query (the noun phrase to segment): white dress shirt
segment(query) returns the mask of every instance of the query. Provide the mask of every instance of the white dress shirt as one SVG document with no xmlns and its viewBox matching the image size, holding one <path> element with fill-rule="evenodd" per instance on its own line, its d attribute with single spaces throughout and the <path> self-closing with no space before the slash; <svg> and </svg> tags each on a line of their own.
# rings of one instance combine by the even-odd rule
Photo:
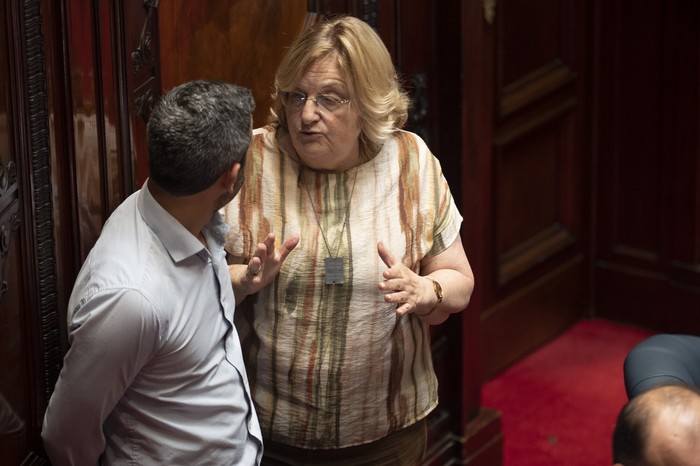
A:
<svg viewBox="0 0 700 466">
<path fill-rule="evenodd" d="M 251 398 L 238 335 L 233 326 L 235 301 L 226 264 L 223 243 L 228 227 L 216 212 L 203 232 L 207 241 L 207 248 L 159 205 L 144 185 L 143 189 L 129 197 L 111 216 L 78 275 L 68 306 L 69 350 L 45 416 L 42 435 L 47 453 L 55 466 L 70 464 L 207 465 L 258 465 L 262 455 L 262 436 Z"/>
</svg>

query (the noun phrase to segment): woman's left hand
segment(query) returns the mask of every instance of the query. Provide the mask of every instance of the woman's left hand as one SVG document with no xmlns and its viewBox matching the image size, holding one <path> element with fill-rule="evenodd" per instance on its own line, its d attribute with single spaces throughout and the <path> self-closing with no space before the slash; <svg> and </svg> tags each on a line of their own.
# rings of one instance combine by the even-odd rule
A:
<svg viewBox="0 0 700 466">
<path fill-rule="evenodd" d="M 379 255 L 388 268 L 383 273 L 384 281 L 378 283 L 378 289 L 385 292 L 384 301 L 397 304 L 397 316 L 402 316 L 410 312 L 414 312 L 418 315 L 430 312 L 437 302 L 432 283 L 428 278 L 418 275 L 401 262 L 397 260 L 381 241 L 377 245 Z"/>
</svg>

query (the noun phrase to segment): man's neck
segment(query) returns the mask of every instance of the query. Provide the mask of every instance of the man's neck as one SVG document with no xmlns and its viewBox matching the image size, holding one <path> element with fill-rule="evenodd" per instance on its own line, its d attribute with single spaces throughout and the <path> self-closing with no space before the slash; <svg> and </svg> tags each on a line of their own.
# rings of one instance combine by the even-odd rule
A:
<svg viewBox="0 0 700 466">
<path fill-rule="evenodd" d="M 203 228 L 210 220 L 213 214 L 214 209 L 207 208 L 208 204 L 207 196 L 202 193 L 186 196 L 175 196 L 169 193 L 151 180 L 148 180 L 148 189 L 153 197 L 158 203 L 162 207 L 188 230 L 191 234 L 200 240 L 206 247 L 206 241 L 202 233 Z"/>
</svg>

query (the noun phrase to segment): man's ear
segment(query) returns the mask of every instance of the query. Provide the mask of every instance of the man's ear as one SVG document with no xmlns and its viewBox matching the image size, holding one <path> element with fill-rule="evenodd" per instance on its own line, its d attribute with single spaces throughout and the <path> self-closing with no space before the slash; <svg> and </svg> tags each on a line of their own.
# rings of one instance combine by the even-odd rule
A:
<svg viewBox="0 0 700 466">
<path fill-rule="evenodd" d="M 240 163 L 234 163 L 231 167 L 224 172 L 222 179 L 226 186 L 227 192 L 231 193 L 235 192 L 236 185 L 236 181 L 238 178 L 241 165 Z"/>
</svg>

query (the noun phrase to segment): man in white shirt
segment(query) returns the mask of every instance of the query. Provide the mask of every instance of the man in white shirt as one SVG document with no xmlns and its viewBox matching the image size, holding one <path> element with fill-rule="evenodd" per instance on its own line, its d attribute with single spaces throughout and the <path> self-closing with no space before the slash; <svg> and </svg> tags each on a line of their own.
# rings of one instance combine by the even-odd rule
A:
<svg viewBox="0 0 700 466">
<path fill-rule="evenodd" d="M 235 196 L 241 185 L 246 152 L 250 142 L 254 102 L 248 89 L 215 81 L 193 81 L 174 88 L 162 98 L 148 122 L 149 180 L 114 211 L 78 275 L 68 306 L 69 350 L 44 418 L 42 437 L 53 466 L 106 464 L 177 465 L 259 464 L 262 456 L 262 437 L 250 392 L 237 333 L 233 325 L 235 300 L 226 263 L 223 245 L 228 228 L 217 211 Z M 287 256 L 284 252 L 267 263 L 273 267 Z"/>
</svg>

